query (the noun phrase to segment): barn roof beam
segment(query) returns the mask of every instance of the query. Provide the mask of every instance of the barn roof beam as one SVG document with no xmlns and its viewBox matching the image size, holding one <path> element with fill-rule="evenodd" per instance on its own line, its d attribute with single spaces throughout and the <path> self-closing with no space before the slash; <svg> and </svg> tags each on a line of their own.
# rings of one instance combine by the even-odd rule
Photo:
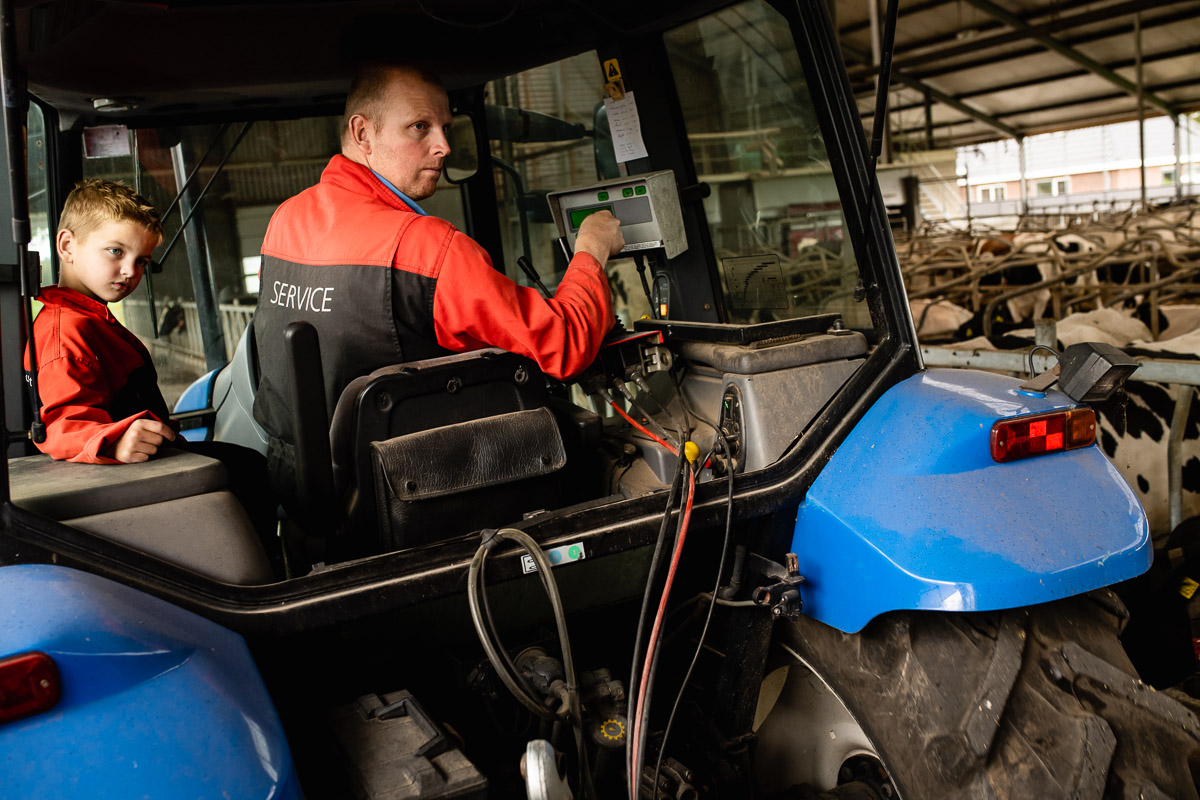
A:
<svg viewBox="0 0 1200 800">
<path fill-rule="evenodd" d="M 919 2 L 905 3 L 903 8 L 899 9 L 899 19 L 911 17 L 923 12 L 934 10 L 947 6 L 953 7 L 957 6 L 957 0 L 920 0 Z M 1083 6 L 1094 5 L 1095 0 L 1062 0 L 1054 4 L 1054 12 L 1045 12 L 1037 16 L 1045 16 L 1049 13 L 1062 13 Z M 838 28 L 838 36 L 851 35 L 870 29 L 869 17 Z M 1001 23 L 985 21 L 975 27 L 979 31 L 997 30 L 1003 27 Z"/>
<path fill-rule="evenodd" d="M 999 85 L 981 87 L 957 94 L 957 99 L 966 100 L 975 97 L 1035 87 L 1041 85 L 1083 76 L 1090 74 L 1087 70 L 1079 69 L 1051 75 L 1044 75 Z M 1192 45 L 1143 57 L 1143 64 L 1183 57 L 1194 56 L 1196 52 L 1196 46 Z M 1133 67 L 1136 59 L 1130 58 L 1109 62 L 1104 65 L 1110 69 Z M 899 112 L 923 108 L 924 102 L 923 100 L 913 103 L 892 105 L 893 110 Z M 869 87 L 858 87 L 855 91 L 856 96 L 865 97 L 870 91 Z M 1155 85 L 1148 88 L 1154 91 L 1162 91 L 1171 88 L 1178 88 L 1164 85 Z M 1184 82 L 1189 86 L 1195 80 Z"/>
<path fill-rule="evenodd" d="M 1030 37 L 1046 48 L 1059 54 L 1117 86 L 1127 93 L 1138 96 L 1138 86 L 1075 49 L 1046 34 L 1040 33 L 1031 33 Z M 965 0 L 971 5 L 995 17 L 1016 30 L 1031 30 L 1022 20 L 989 0 Z M 1152 92 L 1148 92 L 1143 88 L 1141 95 L 1145 101 L 1157 106 L 1173 117 L 1177 114 L 1176 110 L 1167 102 Z"/>
<path fill-rule="evenodd" d="M 1010 137 L 1018 139 L 1022 138 L 1022 132 L 993 116 L 900 71 L 893 68 L 892 75 L 893 81 L 902 83 L 920 92 L 927 93 L 933 100 L 955 109 L 967 116 L 993 128 Z M 852 59 L 860 63 L 870 61 L 869 56 L 844 43 L 841 46 L 844 58 Z"/>
<path fill-rule="evenodd" d="M 921 2 L 907 3 L 904 8 L 898 9 L 898 19 L 903 19 L 925 11 L 931 10 L 948 4 L 947 0 L 922 0 Z M 837 32 L 839 36 L 849 35 L 869 29 L 870 25 L 869 17 L 862 20 L 839 27 Z"/>
<path fill-rule="evenodd" d="M 909 73 L 922 80 L 926 80 L 947 74 L 964 72 L 968 70 L 986 67 L 993 67 L 1003 62 L 1022 59 L 1028 56 L 1044 53 L 1046 48 L 1038 46 L 994 54 L 970 61 L 960 62 L 925 70 L 916 70 Z M 1101 40 L 1133 35 L 1134 27 L 1132 23 L 1123 24 L 1071 38 L 1060 39 L 1063 44 L 1073 47 Z M 1195 20 L 1200 5 L 1192 3 L 1184 10 L 1142 20 L 1141 28 L 1144 32 L 1153 28 L 1164 27 Z"/>
<path fill-rule="evenodd" d="M 1039 113 L 1064 109 L 1093 102 L 1101 102 L 1124 96 L 1122 92 L 1108 95 L 1084 98 L 1010 112 L 997 116 L 1005 118 L 1028 113 Z M 1053 124 L 1044 126 L 1029 126 L 1022 129 L 1024 136 L 1034 135 L 1043 132 L 1042 127 L 1048 130 L 1060 130 L 1072 127 L 1077 121 L 1091 125 L 1108 124 L 1103 121 L 1093 121 L 1093 115 L 1086 115 L 1077 119 L 1069 118 L 1056 119 Z M 908 136 L 913 135 L 923 137 L 928 130 L 941 130 L 963 125 L 965 121 L 960 119 L 935 122 L 928 126 L 923 122 L 919 125 L 902 127 L 895 130 L 895 135 Z M 1136 111 L 1131 109 L 1114 110 L 1108 122 L 1114 122 L 1136 119 Z M 1193 80 L 1181 80 L 1157 85 L 1153 88 L 1164 90 L 1195 85 Z M 1200 108 L 1200 96 L 1180 102 L 1181 110 L 1194 110 Z M 985 141 L 987 137 L 980 137 L 977 141 Z M 910 106 L 909 111 L 919 106 Z"/>
<path fill-rule="evenodd" d="M 957 33 L 952 36 L 944 35 L 926 40 L 909 42 L 897 54 L 895 65 L 901 68 L 909 68 L 957 57 L 1057 32 L 1128 16 L 1160 7 L 1179 4 L 1181 0 L 1129 0 L 1124 2 L 1071 15 L 1056 16 L 1036 25 L 1021 20 L 1022 28 L 1011 27 L 1007 32 L 986 36 L 977 36 L 965 42 L 957 39 Z M 943 42 L 949 42 L 951 46 L 917 53 Z M 1195 11 L 1193 7 L 1189 12 L 1189 16 L 1194 16 Z M 1020 19 L 1010 14 L 1011 19 Z M 1144 21 L 1144 26 L 1151 21 Z M 1041 47 L 1034 52 L 1041 52 Z"/>
<path fill-rule="evenodd" d="M 997 119 L 1005 119 L 1033 113 L 1039 113 L 1058 110 L 1091 103 L 1106 102 L 1121 98 L 1125 94 L 1118 92 L 1113 92 L 1108 94 L 1078 97 L 1051 103 L 1023 108 L 1018 110 L 1008 111 L 995 115 Z M 1146 87 L 1147 90 L 1166 91 L 1193 86 L 1196 81 L 1192 78 L 1169 81 Z M 1121 111 L 1124 113 L 1135 114 L 1136 110 L 1126 108 Z M 924 124 L 919 129 L 923 130 Z"/>
</svg>

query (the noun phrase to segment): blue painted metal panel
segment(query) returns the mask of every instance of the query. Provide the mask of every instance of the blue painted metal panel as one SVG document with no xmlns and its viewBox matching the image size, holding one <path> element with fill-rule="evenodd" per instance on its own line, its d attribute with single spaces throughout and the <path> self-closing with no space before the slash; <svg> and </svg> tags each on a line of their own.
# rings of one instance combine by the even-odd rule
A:
<svg viewBox="0 0 1200 800">
<path fill-rule="evenodd" d="M 218 370 L 212 370 L 196 380 L 186 388 L 177 401 L 173 413 L 181 413 L 200 410 L 211 407 L 213 387 Z"/>
<path fill-rule="evenodd" d="M 0 657 L 37 649 L 54 658 L 62 679 L 62 701 L 51 711 L 0 726 L 0 798 L 302 798 L 280 721 L 242 638 L 229 630 L 158 599 L 100 577 L 50 564 L 0 567 Z"/>
<path fill-rule="evenodd" d="M 859 631 L 871 618 L 891 610 L 924 609 L 951 611 L 993 610 L 1046 602 L 1128 579 L 1148 570 L 1152 559 L 1148 525 L 1143 509 L 1122 476 L 1095 445 L 999 465 L 990 457 L 990 429 L 998 419 L 1076 406 L 1059 391 L 1035 398 L 1016 392 L 1019 381 L 995 374 L 962 370 L 934 370 L 914 376 L 890 389 L 865 415 L 817 478 L 799 509 L 793 543 L 806 582 L 802 589 L 805 613 L 845 632 Z"/>
<path fill-rule="evenodd" d="M 197 379 L 185 389 L 176 403 L 173 413 L 178 414 L 206 409 L 212 407 L 214 386 L 219 369 L 215 369 Z M 211 437 L 210 428 L 206 426 L 186 429 L 179 434 L 187 441 L 198 442 L 209 441 Z"/>
<path fill-rule="evenodd" d="M 204 442 L 210 440 L 209 427 L 205 426 L 196 428 L 186 429 L 180 432 L 184 440 L 192 442 Z"/>
</svg>

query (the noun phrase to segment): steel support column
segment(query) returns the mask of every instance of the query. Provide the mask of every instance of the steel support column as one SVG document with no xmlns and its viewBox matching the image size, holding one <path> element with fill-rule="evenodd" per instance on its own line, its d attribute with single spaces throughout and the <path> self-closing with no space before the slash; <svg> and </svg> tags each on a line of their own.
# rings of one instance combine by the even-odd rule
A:
<svg viewBox="0 0 1200 800">
<path fill-rule="evenodd" d="M 1028 197 L 1027 174 L 1027 162 L 1026 155 L 1025 138 L 1022 136 L 1017 139 L 1018 143 L 1019 166 L 1020 178 L 1020 196 L 1022 215 L 1027 215 L 1029 210 Z"/>
<path fill-rule="evenodd" d="M 1138 114 L 1139 148 L 1140 191 L 1141 207 L 1144 212 L 1147 204 L 1145 136 L 1145 95 L 1143 89 L 1141 14 L 1137 13 L 1134 18 L 1135 42 L 1135 61 L 1136 91 Z"/>
</svg>

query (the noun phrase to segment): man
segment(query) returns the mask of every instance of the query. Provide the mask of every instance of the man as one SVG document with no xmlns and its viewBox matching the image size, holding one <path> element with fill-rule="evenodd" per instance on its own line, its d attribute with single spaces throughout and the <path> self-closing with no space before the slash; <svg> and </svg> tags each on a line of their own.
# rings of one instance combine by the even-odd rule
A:
<svg viewBox="0 0 1200 800">
<path fill-rule="evenodd" d="M 604 264 L 625 245 L 617 220 L 605 211 L 586 218 L 576 239 L 576 253 L 553 298 L 547 300 L 496 271 L 484 249 L 446 221 L 425 215 L 417 203 L 433 195 L 449 146 L 446 135 L 452 120 L 447 95 L 435 76 L 414 66 L 369 65 L 357 74 L 348 95 L 340 155 L 334 155 L 317 185 L 286 201 L 272 217 L 262 249 L 261 291 L 254 324 L 262 374 L 253 413 L 272 439 L 267 456 L 278 487 L 289 486 L 293 444 L 282 333 L 287 324 L 300 318 L 312 322 L 319 334 L 328 408 L 331 413 L 343 388 L 354 378 L 386 365 L 494 346 L 531 357 L 547 375 L 562 379 L 584 370 L 594 358 L 614 318 Z"/>
</svg>

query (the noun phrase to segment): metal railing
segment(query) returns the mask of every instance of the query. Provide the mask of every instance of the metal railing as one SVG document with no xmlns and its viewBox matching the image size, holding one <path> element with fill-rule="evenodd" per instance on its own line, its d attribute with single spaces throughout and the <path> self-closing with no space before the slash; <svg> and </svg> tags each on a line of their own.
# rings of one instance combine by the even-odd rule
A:
<svg viewBox="0 0 1200 800">
<path fill-rule="evenodd" d="M 155 344 L 155 349 L 164 348 L 168 353 L 168 358 L 178 358 L 182 360 L 196 360 L 203 367 L 205 359 L 199 316 L 196 304 L 190 301 L 178 302 L 179 309 L 171 317 L 173 305 L 156 304 L 159 311 L 159 319 L 153 322 L 150 318 L 147 300 L 139 299 L 123 300 L 125 326 L 144 340 Z M 241 335 L 253 319 L 255 306 L 227 304 L 218 304 L 218 310 L 221 328 L 224 334 L 226 362 L 231 360 Z M 168 331 L 154 331 L 170 318 L 173 323 Z"/>
</svg>

